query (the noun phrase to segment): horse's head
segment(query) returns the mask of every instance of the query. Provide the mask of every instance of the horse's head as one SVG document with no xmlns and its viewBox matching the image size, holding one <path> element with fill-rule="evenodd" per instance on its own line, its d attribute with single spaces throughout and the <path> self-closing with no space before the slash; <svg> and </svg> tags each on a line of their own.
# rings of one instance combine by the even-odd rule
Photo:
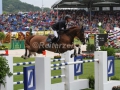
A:
<svg viewBox="0 0 120 90">
<path fill-rule="evenodd" d="M 84 45 L 85 43 L 85 39 L 83 26 L 80 26 L 80 31 L 78 30 L 77 36 L 83 44 Z M 80 33 L 80 34 L 79 35 L 79 33 Z"/>
<path fill-rule="evenodd" d="M 70 32 L 69 33 L 71 36 L 79 38 L 79 39 L 83 44 L 84 46 L 85 42 L 84 31 L 82 24 L 80 27 L 76 26 L 69 28 Z"/>
</svg>

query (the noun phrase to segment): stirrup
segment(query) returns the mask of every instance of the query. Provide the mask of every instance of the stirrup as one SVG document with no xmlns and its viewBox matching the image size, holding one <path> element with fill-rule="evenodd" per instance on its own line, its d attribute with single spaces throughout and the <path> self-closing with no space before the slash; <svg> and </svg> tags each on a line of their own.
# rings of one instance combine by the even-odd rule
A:
<svg viewBox="0 0 120 90">
<path fill-rule="evenodd" d="M 48 45 L 49 49 L 50 47 L 51 49 L 52 43 L 51 41 Z"/>
</svg>

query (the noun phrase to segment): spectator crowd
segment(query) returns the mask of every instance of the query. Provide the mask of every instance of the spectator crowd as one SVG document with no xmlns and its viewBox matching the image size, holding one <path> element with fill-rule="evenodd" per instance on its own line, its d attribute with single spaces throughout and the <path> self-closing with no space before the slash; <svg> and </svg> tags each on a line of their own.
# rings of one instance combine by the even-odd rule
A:
<svg viewBox="0 0 120 90">
<path fill-rule="evenodd" d="M 93 11 L 91 16 L 91 20 L 90 22 L 90 17 L 89 12 L 88 12 L 84 10 L 60 10 L 57 12 L 58 11 L 41 12 L 20 12 L 16 14 L 6 14 L 0 15 L 0 30 L 9 31 L 28 31 L 31 27 L 33 31 L 45 30 L 49 30 L 49 27 L 56 22 L 64 19 L 64 16 L 68 14 L 72 16 L 72 20 L 73 20 L 75 24 L 79 26 L 82 23 L 84 25 L 84 29 L 87 31 L 92 31 L 90 32 L 99 31 L 98 27 L 100 27 L 106 30 L 107 31 L 114 30 L 114 27 L 118 27 L 119 29 L 120 23 L 120 11 L 103 11 L 101 12 L 97 11 Z"/>
</svg>

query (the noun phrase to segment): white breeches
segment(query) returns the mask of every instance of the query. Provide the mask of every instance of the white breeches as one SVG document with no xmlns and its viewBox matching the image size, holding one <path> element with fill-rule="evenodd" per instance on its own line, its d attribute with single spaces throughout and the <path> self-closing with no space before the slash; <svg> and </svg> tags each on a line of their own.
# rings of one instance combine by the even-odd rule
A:
<svg viewBox="0 0 120 90">
<path fill-rule="evenodd" d="M 57 39 L 58 37 L 57 31 L 53 31 L 54 34 Z"/>
<path fill-rule="evenodd" d="M 58 38 L 58 34 L 56 30 L 55 32 L 52 28 L 50 28 L 53 32 L 55 37 Z"/>
</svg>

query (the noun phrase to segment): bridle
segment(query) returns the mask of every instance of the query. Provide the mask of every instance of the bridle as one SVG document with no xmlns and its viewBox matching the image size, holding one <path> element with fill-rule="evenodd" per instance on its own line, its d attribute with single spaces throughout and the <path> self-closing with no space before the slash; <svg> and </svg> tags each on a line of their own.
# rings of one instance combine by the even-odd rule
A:
<svg viewBox="0 0 120 90">
<path fill-rule="evenodd" d="M 83 25 L 80 31 L 81 35 L 83 34 L 84 36 L 84 32 Z M 84 38 L 80 41 L 84 44 L 83 45 L 85 44 L 85 40 L 84 39 L 86 38 Z"/>
</svg>

